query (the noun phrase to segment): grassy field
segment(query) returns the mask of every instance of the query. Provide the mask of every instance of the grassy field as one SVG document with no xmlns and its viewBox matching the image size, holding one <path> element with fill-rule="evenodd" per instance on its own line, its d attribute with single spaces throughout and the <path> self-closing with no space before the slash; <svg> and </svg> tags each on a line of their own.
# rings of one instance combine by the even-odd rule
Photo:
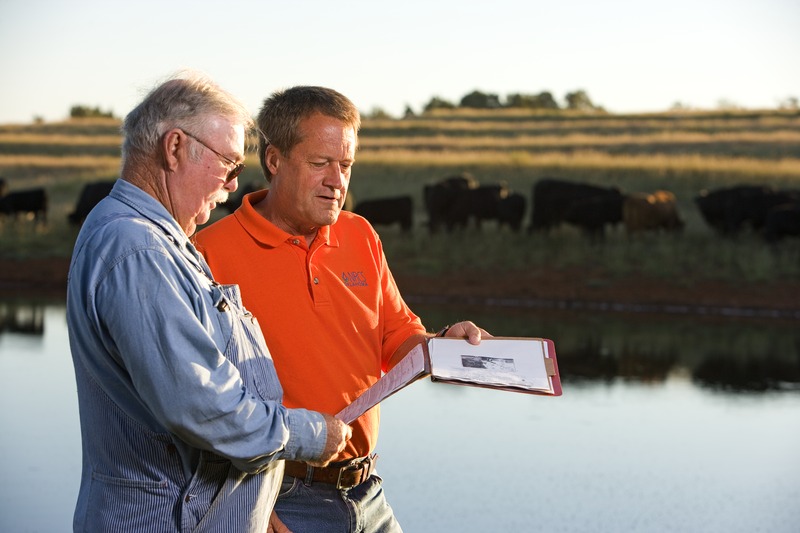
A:
<svg viewBox="0 0 800 533">
<path fill-rule="evenodd" d="M 745 234 L 735 240 L 724 240 L 709 231 L 692 201 L 701 190 L 746 183 L 800 188 L 800 111 L 696 112 L 620 115 L 458 110 L 398 120 L 365 120 L 360 136 L 360 145 L 350 190 L 356 201 L 408 193 L 415 201 L 415 228 L 411 235 L 403 235 L 397 227 L 378 228 L 395 273 L 445 274 L 465 270 L 498 272 L 542 268 L 593 268 L 618 277 L 640 272 L 653 277 L 690 280 L 702 278 L 745 281 L 787 279 L 800 280 L 800 242 L 793 239 L 771 248 L 755 235 Z M 504 182 L 530 200 L 533 183 L 545 176 L 620 187 L 624 192 L 673 190 L 686 228 L 681 235 L 650 234 L 631 239 L 619 228 L 609 233 L 603 243 L 591 242 L 568 226 L 546 236 L 515 232 L 489 224 L 452 235 L 427 235 L 421 193 L 425 184 L 460 172 L 469 172 L 482 183 Z M 119 123 L 111 118 L 52 123 L 0 126 L 0 175 L 6 179 L 10 191 L 43 185 L 51 198 L 47 225 L 0 220 L 0 258 L 68 257 L 78 230 L 65 222 L 85 182 L 116 177 L 119 165 Z M 239 183 L 263 183 L 257 162 L 251 154 Z"/>
</svg>

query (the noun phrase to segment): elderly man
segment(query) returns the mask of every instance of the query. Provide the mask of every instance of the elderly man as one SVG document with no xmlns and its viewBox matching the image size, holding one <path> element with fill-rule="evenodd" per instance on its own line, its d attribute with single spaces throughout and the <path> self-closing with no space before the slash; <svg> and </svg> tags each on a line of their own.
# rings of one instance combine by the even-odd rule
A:
<svg viewBox="0 0 800 533">
<path fill-rule="evenodd" d="M 253 122 L 244 106 L 201 74 L 188 73 L 159 85 L 124 120 L 121 176 L 110 193 L 88 216 L 75 243 L 68 283 L 67 319 L 78 390 L 83 448 L 83 471 L 74 522 L 74 531 L 217 531 L 265 533 L 283 473 L 283 458 L 324 465 L 342 450 L 351 429 L 330 416 L 302 409 L 288 409 L 281 404 L 282 390 L 256 320 L 243 308 L 237 286 L 216 283 L 208 266 L 189 241 L 198 224 L 207 223 L 212 209 L 236 189 L 236 178 L 243 169 L 245 133 Z"/>
<path fill-rule="evenodd" d="M 263 105 L 256 122 L 262 136 L 258 155 L 270 189 L 246 195 L 239 210 L 197 234 L 197 245 L 221 280 L 238 283 L 243 287 L 245 304 L 259 318 L 285 392 L 285 405 L 338 413 L 414 347 L 430 336 L 416 315 L 405 304 L 389 270 L 378 235 L 364 218 L 342 210 L 355 158 L 360 115 L 351 101 L 336 91 L 320 87 L 296 87 L 272 95 Z M 326 531 L 388 532 L 401 530 L 384 496 L 380 478 L 373 474 L 380 412 L 376 406 L 353 423 L 353 437 L 332 465 L 322 469 L 303 461 L 287 461 L 284 483 L 275 508 L 274 527 L 279 530 L 286 526 L 295 533 Z M 461 322 L 446 330 L 447 336 L 466 337 L 475 344 L 487 333 L 470 322 Z"/>
</svg>

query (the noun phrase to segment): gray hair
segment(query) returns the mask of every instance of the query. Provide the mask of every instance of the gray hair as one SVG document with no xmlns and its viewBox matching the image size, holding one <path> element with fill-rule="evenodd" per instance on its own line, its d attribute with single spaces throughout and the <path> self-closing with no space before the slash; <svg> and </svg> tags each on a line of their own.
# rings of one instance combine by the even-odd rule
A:
<svg viewBox="0 0 800 533">
<path fill-rule="evenodd" d="M 223 117 L 230 120 L 235 124 L 244 125 L 246 130 L 253 128 L 253 120 L 246 108 L 236 97 L 221 88 L 206 75 L 195 71 L 184 71 L 175 75 L 152 90 L 141 103 L 134 108 L 125 118 L 121 127 L 124 138 L 122 146 L 122 160 L 124 165 L 127 159 L 132 159 L 143 162 L 151 159 L 156 155 L 158 142 L 165 133 L 174 127 L 186 128 L 191 132 L 199 132 L 203 130 L 206 122 L 213 117 Z"/>
<path fill-rule="evenodd" d="M 256 118 L 256 126 L 259 134 L 258 157 L 265 177 L 270 181 L 271 175 L 266 165 L 265 156 L 267 147 L 271 144 L 286 155 L 301 141 L 300 126 L 301 121 L 317 112 L 339 120 L 352 127 L 357 134 L 360 128 L 361 120 L 358 109 L 347 97 L 332 89 L 315 86 L 297 86 L 286 90 L 275 92 L 265 100 Z"/>
</svg>

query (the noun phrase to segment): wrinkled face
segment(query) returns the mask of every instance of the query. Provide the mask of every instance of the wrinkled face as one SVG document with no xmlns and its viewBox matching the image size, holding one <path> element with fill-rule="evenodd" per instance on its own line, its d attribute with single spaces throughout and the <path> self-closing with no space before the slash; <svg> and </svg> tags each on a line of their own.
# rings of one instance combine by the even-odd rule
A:
<svg viewBox="0 0 800 533">
<path fill-rule="evenodd" d="M 183 171 L 175 174 L 174 181 L 168 183 L 175 218 L 188 235 L 192 235 L 198 226 L 208 222 L 211 212 L 217 205 L 226 201 L 229 193 L 235 191 L 238 184 L 236 179 L 227 182 L 228 175 L 235 163 L 244 161 L 244 147 L 245 133 L 243 125 L 235 125 L 222 118 L 210 121 L 208 126 L 202 131 L 181 132 L 187 155 Z"/>
<path fill-rule="evenodd" d="M 301 235 L 312 240 L 320 227 L 335 223 L 343 206 L 348 187 L 357 143 L 355 130 L 340 120 L 317 113 L 303 120 L 300 127 L 302 139 L 288 155 L 271 146 L 265 157 L 272 176 L 267 217 L 280 228 L 294 235 Z"/>
</svg>

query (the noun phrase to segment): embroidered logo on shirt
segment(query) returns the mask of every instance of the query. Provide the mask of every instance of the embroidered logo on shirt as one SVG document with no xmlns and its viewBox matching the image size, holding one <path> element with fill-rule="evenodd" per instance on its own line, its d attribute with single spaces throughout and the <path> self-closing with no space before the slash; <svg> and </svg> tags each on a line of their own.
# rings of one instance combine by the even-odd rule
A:
<svg viewBox="0 0 800 533">
<path fill-rule="evenodd" d="M 355 272 L 343 272 L 341 275 L 343 281 L 345 285 L 349 287 L 364 286 L 368 286 L 367 280 L 365 276 L 362 271 L 357 271 Z"/>
</svg>

